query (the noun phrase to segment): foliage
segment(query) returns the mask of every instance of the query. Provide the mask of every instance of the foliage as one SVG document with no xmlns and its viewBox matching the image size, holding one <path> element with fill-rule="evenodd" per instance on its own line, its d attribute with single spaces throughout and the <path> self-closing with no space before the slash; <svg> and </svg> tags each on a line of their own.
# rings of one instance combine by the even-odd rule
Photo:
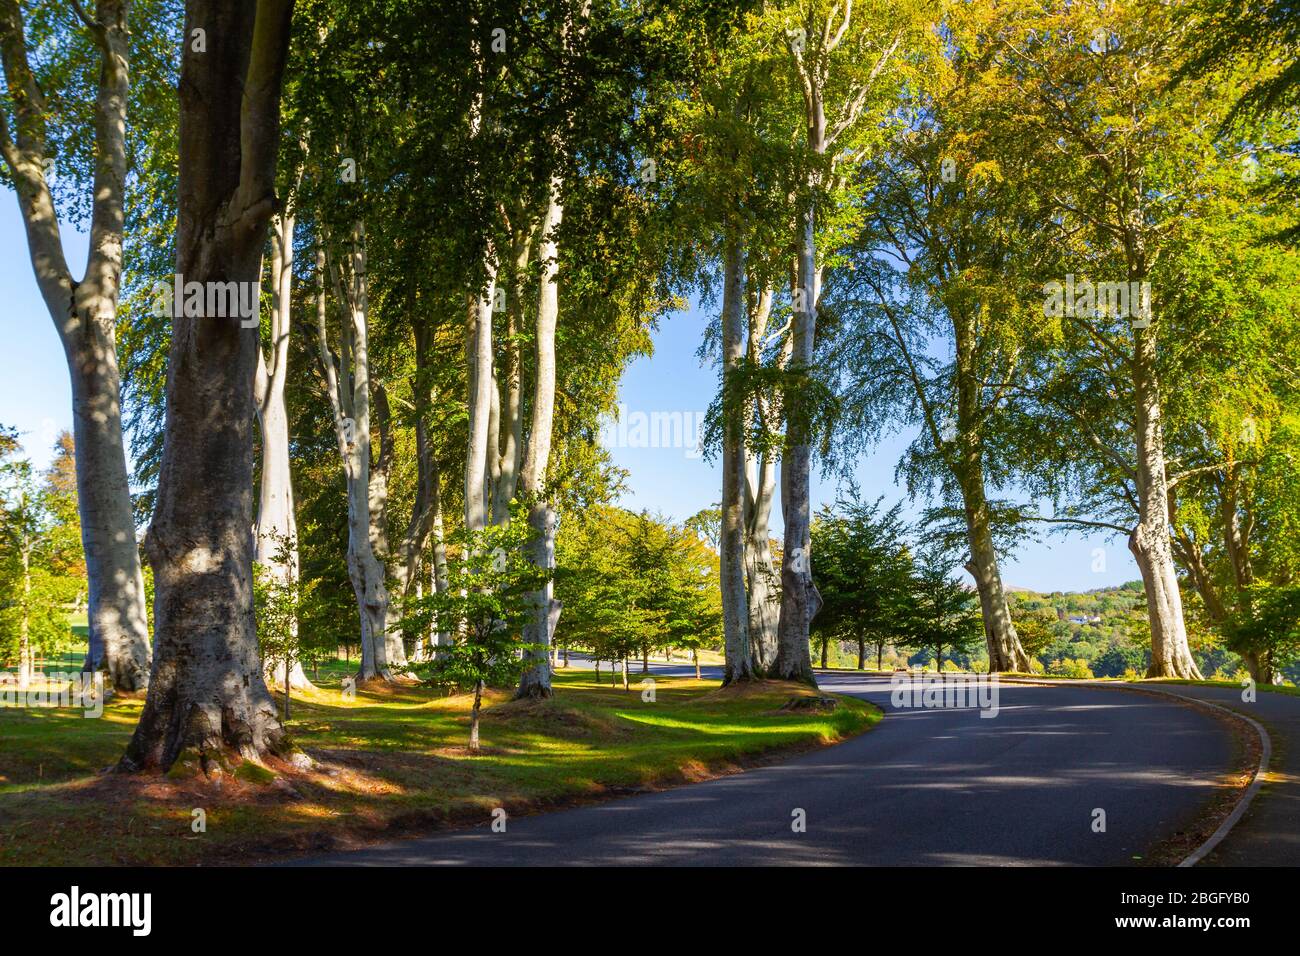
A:
<svg viewBox="0 0 1300 956">
<path fill-rule="evenodd" d="M 1270 670 L 1295 663 L 1300 656 L 1300 585 L 1278 586 L 1256 585 L 1251 589 L 1249 605 L 1231 619 L 1225 628 L 1228 646 L 1238 654 L 1257 654 L 1271 665 Z"/>
<path fill-rule="evenodd" d="M 411 638 L 427 635 L 434 628 L 448 635 L 451 643 L 435 646 L 427 659 L 413 663 L 410 669 L 429 684 L 465 689 L 480 685 L 503 687 L 517 681 L 523 667 L 522 652 L 535 649 L 521 641 L 522 628 L 533 610 L 528 597 L 546 583 L 551 573 L 533 566 L 524 553 L 533 533 L 523 508 L 516 507 L 508 523 L 474 531 L 460 531 L 450 540 L 460 556 L 449 563 L 447 589 L 410 602 L 398 626 Z"/>
<path fill-rule="evenodd" d="M 637 654 L 661 648 L 703 649 L 720 646 L 721 618 L 716 555 L 695 532 L 650 515 L 602 505 L 561 524 L 557 542 L 558 570 L 555 590 L 564 607 L 557 638 L 560 642 L 589 650 L 598 660 L 620 661 Z"/>
<path fill-rule="evenodd" d="M 884 645 L 904 643 L 908 636 L 915 582 L 911 550 L 905 536 L 907 530 L 900 517 L 901 502 L 883 511 L 881 499 L 864 503 L 853 494 L 840 499 L 834 508 L 823 508 L 812 524 L 812 546 L 816 557 L 814 579 L 824 603 L 812 625 L 812 634 L 823 642 L 847 640 L 857 641 L 860 653 L 867 641 L 882 652 Z"/>
</svg>

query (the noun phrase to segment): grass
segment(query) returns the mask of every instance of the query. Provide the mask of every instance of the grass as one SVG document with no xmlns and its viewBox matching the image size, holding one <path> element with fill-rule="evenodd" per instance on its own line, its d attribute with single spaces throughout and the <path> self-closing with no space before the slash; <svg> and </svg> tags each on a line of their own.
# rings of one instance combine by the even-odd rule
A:
<svg viewBox="0 0 1300 956">
<path fill-rule="evenodd" d="M 1152 678 L 1140 681 L 1144 683 L 1155 683 L 1228 688 L 1236 690 L 1241 690 L 1243 686 L 1240 681 L 1228 680 L 1200 680 L 1169 678 Z M 1256 689 L 1260 691 L 1295 696 L 1300 696 L 1300 687 L 1289 685 L 1257 684 Z"/>
<path fill-rule="evenodd" d="M 877 708 L 853 698 L 841 698 L 833 711 L 778 709 L 792 697 L 816 693 L 802 686 L 772 682 L 719 690 L 716 682 L 655 676 L 655 701 L 644 701 L 641 692 L 596 684 L 591 671 L 558 673 L 555 698 L 542 702 L 509 702 L 505 693 L 493 692 L 483 714 L 483 754 L 472 756 L 466 749 L 469 699 L 411 686 L 363 688 L 349 701 L 336 686 L 349 666 L 332 662 L 320 670 L 320 688 L 295 702 L 290 732 L 318 765 L 305 773 L 280 764 L 273 778 L 249 772 L 220 779 L 102 774 L 121 754 L 139 715 L 142 701 L 123 697 L 110 702 L 100 719 L 85 719 L 75 710 L 0 709 L 0 865 L 192 864 L 247 861 L 300 850 L 319 850 L 432 829 L 486 822 L 498 806 L 512 815 L 706 778 L 799 750 L 825 745 L 867 730 L 882 717 Z M 191 824 L 198 808 L 206 814 L 206 832 L 194 833 Z"/>
</svg>

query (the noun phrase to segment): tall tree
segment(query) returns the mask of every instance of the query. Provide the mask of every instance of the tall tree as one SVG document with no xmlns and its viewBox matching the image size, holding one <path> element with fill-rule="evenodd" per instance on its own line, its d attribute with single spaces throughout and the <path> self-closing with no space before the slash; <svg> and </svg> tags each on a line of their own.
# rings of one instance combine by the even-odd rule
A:
<svg viewBox="0 0 1300 956">
<path fill-rule="evenodd" d="M 892 109 L 899 76 L 900 46 L 921 39 L 928 14 L 924 3 L 855 6 L 853 0 L 809 0 L 770 14 L 785 34 L 791 65 L 804 101 L 804 180 L 800 185 L 796 244 L 797 272 L 793 290 L 792 349 L 783 399 L 787 431 L 781 471 L 782 514 L 785 521 L 778 647 L 773 676 L 815 684 L 809 660 L 809 627 L 821 604 L 812 576 L 810 487 L 814 390 L 806 385 L 815 375 L 816 317 L 827 259 L 825 227 L 834 218 L 835 168 L 848 158 L 861 159 L 879 140 L 882 115 Z M 819 225 L 824 239 L 819 248 Z"/>
<path fill-rule="evenodd" d="M 253 607 L 253 461 L 254 381 L 260 342 L 257 328 L 244 327 L 239 317 L 207 316 L 176 307 L 169 355 L 165 435 L 155 514 L 145 541 L 155 578 L 155 642 L 152 678 L 141 717 L 120 766 L 126 770 L 170 767 L 183 751 L 193 750 L 207 772 L 230 752 L 256 761 L 290 746 L 260 671 Z M 238 288 L 258 288 L 268 223 L 274 212 L 281 84 L 291 31 L 293 0 L 188 0 L 180 83 L 179 180 L 176 272 L 188 283 L 243 283 Z"/>
<path fill-rule="evenodd" d="M 149 681 L 149 646 L 143 582 L 123 446 L 116 330 L 118 297 L 121 285 L 125 188 L 127 175 L 127 121 L 131 44 L 127 0 L 98 0 L 93 16 L 75 2 L 76 26 L 62 34 L 66 42 L 82 44 L 81 29 L 93 44 L 100 65 L 91 126 L 94 148 L 87 269 L 80 282 L 73 279 L 65 259 L 56 207 L 47 178 L 57 162 L 51 150 L 49 98 L 61 92 L 41 83 L 29 57 L 23 13 L 18 0 L 0 3 L 0 60 L 3 64 L 8 104 L 0 113 L 0 154 L 18 199 L 37 283 L 63 346 L 71 378 L 83 544 L 88 566 L 90 646 L 85 668 L 106 671 L 115 686 L 126 691 L 144 690 Z M 86 136 L 74 131 L 68 137 Z"/>
</svg>

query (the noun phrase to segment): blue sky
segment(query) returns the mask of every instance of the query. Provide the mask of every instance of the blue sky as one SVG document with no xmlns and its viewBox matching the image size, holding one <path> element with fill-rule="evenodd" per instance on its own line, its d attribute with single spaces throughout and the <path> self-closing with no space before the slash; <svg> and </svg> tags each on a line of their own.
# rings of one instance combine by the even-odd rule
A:
<svg viewBox="0 0 1300 956">
<path fill-rule="evenodd" d="M 681 412 L 689 421 L 699 421 L 717 391 L 717 370 L 702 366 L 696 354 L 702 340 L 706 316 L 694 309 L 666 320 L 655 335 L 654 356 L 636 360 L 625 373 L 620 389 L 620 401 L 628 415 Z M 1040 591 L 1082 591 L 1138 579 L 1137 569 L 1124 541 L 1117 536 L 1072 534 L 1054 534 L 1037 543 L 1028 543 L 1002 569 L 1005 584 Z M 628 447 L 630 440 L 609 442 L 615 464 L 629 471 L 624 506 L 655 511 L 680 521 L 720 500 L 721 469 L 685 448 Z M 858 463 L 855 474 L 862 496 L 869 501 L 883 495 L 888 503 L 906 499 L 906 489 L 894 482 L 894 469 L 914 433 L 890 435 Z M 814 510 L 836 498 L 836 483 L 815 473 L 812 489 Z M 905 503 L 905 510 L 913 521 L 926 504 L 922 501 Z M 1104 571 L 1094 571 L 1094 549 L 1104 549 Z M 773 535 L 780 537 L 779 499 L 773 521 Z M 629 427 L 624 434 L 631 440 L 637 433 Z"/>
<path fill-rule="evenodd" d="M 19 428 L 28 456 L 42 468 L 50 460 L 52 443 L 59 430 L 71 427 L 70 392 L 62 349 L 34 282 L 14 197 L 9 191 L 0 201 L 0 296 L 3 306 L 4 347 L 0 362 L 0 423 Z M 667 319 L 655 335 L 655 354 L 629 366 L 619 390 L 628 414 L 679 413 L 687 425 L 698 425 L 716 390 L 716 371 L 702 366 L 696 355 L 704 328 L 703 314 L 693 310 Z M 1123 541 L 1101 535 L 1070 534 L 1028 544 L 1003 569 L 1006 584 L 1043 591 L 1092 589 L 1138 578 L 1136 568 Z M 625 506 L 648 509 L 681 520 L 719 500 L 720 470 L 687 448 L 612 447 L 614 462 L 629 471 Z M 864 497 L 883 495 L 891 502 L 906 496 L 893 480 L 894 465 L 913 436 L 905 434 L 889 437 L 860 462 L 855 473 Z M 65 247 L 73 274 L 80 275 L 85 263 L 85 236 L 65 229 Z M 813 487 L 814 509 L 836 497 L 835 483 L 815 475 Z M 1105 548 L 1105 571 L 1093 571 L 1096 548 Z M 780 536 L 779 502 L 772 529 Z M 907 507 L 913 516 L 925 505 L 914 502 Z"/>
</svg>

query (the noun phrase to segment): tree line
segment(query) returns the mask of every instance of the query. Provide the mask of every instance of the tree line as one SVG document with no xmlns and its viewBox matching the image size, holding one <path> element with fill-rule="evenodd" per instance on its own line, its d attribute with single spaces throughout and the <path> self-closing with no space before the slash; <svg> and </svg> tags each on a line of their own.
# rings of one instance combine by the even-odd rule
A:
<svg viewBox="0 0 1300 956">
<path fill-rule="evenodd" d="M 66 352 L 72 385 L 80 527 L 89 581 L 90 666 L 147 699 L 122 768 L 168 767 L 180 753 L 291 753 L 262 672 L 276 657 L 258 645 L 256 564 L 284 590 L 309 581 L 316 597 L 289 630 L 356 638 L 362 680 L 386 681 L 441 665 L 478 688 L 509 658 L 518 696 L 549 696 L 552 648 L 568 614 L 608 660 L 708 621 L 707 599 L 682 583 L 692 563 L 642 566 L 592 550 L 566 550 L 561 537 L 614 500 L 621 479 L 596 437 L 626 363 L 649 350 L 653 326 L 693 297 L 718 305 L 706 344 L 720 366 L 711 430 L 722 467 L 717 594 L 728 684 L 765 676 L 813 682 L 810 632 L 834 622 L 834 595 L 816 586 L 812 467 L 844 468 L 888 429 L 918 432 L 899 468 L 974 581 L 991 669 L 1024 669 L 1028 658 L 1008 608 L 998 564 L 1022 536 L 1044 526 L 1104 528 L 1125 536 L 1143 576 L 1156 676 L 1199 676 L 1188 648 L 1184 592 L 1231 615 L 1253 607 L 1258 587 L 1290 587 L 1295 566 L 1295 39 L 1275 0 L 1258 10 L 1126 0 L 1095 9 L 1067 3 L 816 0 L 734 2 L 634 0 L 118 0 L 36 6 L 0 2 L 0 154 L 26 229 L 33 272 Z M 608 519 L 650 557 L 683 529 Z M 75 280 L 62 250 L 61 220 L 85 229 L 89 265 Z M 644 577 L 619 615 L 608 615 L 615 569 Z M 153 581 L 152 644 L 136 532 L 139 520 Z M 769 524 L 779 491 L 783 528 L 775 548 Z M 848 564 L 835 587 L 853 588 L 864 569 Z M 303 668 L 285 661 L 289 685 L 305 683 Z"/>
</svg>

